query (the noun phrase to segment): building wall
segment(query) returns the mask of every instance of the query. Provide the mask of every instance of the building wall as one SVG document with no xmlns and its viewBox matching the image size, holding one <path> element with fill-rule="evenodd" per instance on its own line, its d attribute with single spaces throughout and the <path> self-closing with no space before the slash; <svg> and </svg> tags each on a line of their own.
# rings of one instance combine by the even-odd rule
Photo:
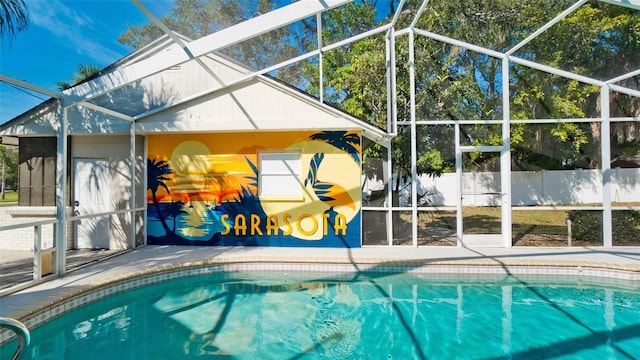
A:
<svg viewBox="0 0 640 360">
<path fill-rule="evenodd" d="M 363 126 L 354 119 L 346 118 L 344 113 L 333 111 L 313 100 L 272 81 L 261 78 L 248 81 L 219 93 L 215 91 L 203 96 L 197 100 L 172 107 L 170 111 L 163 111 L 136 122 L 137 132 L 150 133 L 168 131 L 205 131 L 209 132 L 224 131 L 230 132 L 263 130 L 268 131 L 304 131 L 308 129 L 342 129 L 346 130 Z"/>
<path fill-rule="evenodd" d="M 126 135 L 106 135 L 90 136 L 72 136 L 72 159 L 79 158 L 105 159 L 108 163 L 109 173 L 109 184 L 110 198 L 107 211 L 113 211 L 130 209 L 130 199 L 132 195 L 130 149 L 130 137 Z M 129 247 L 129 238 L 131 233 L 132 217 L 131 213 L 122 213 L 109 216 L 109 249 L 125 249 Z M 143 169 L 144 159 L 143 154 L 144 144 L 143 137 L 138 136 L 136 143 L 136 173 L 134 179 L 138 201 L 136 201 L 140 206 L 144 194 L 143 181 Z M 142 236 L 142 229 L 138 220 L 136 228 L 136 236 Z M 73 200 L 74 189 L 72 180 L 72 187 L 69 197 Z"/>
<path fill-rule="evenodd" d="M 294 132 L 272 132 L 148 135 L 148 144 L 147 243 L 153 244 L 304 246 L 359 247 L 361 230 L 360 217 L 361 200 L 360 177 L 360 134 L 356 131 L 298 131 Z M 275 161 L 276 165 L 283 163 L 286 174 L 277 174 L 271 167 L 271 158 L 282 154 L 296 154 L 298 161 L 286 162 Z"/>
<path fill-rule="evenodd" d="M 42 206 L 41 197 L 31 196 L 35 191 L 29 191 L 21 186 L 19 196 L 19 206 L 0 207 L 0 227 L 43 221 L 56 218 L 55 195 L 55 138 L 22 138 L 21 143 L 28 143 L 27 150 L 32 148 L 36 150 L 22 153 L 23 147 L 21 147 L 21 167 L 27 168 L 27 163 L 33 168 L 28 173 L 21 169 L 20 176 L 22 185 L 32 178 L 40 179 L 39 186 L 44 180 L 49 190 L 46 206 Z M 108 211 L 130 209 L 129 200 L 132 194 L 131 180 L 130 143 L 129 136 L 103 136 L 75 136 L 70 139 L 72 158 L 89 158 L 108 159 L 109 169 L 109 183 L 111 196 Z M 132 230 L 132 216 L 129 212 L 109 216 L 109 249 L 125 249 L 129 247 L 129 240 Z M 17 229 L 3 230 L 0 234 L 0 249 L 32 251 L 34 246 L 34 229 L 31 225 Z M 144 207 L 144 198 L 145 194 L 143 186 L 144 172 L 144 137 L 136 136 L 136 165 L 134 181 L 136 188 L 136 207 Z M 41 230 L 43 248 L 53 246 L 53 225 L 44 225 Z M 135 228 L 136 244 L 143 244 L 143 218 L 141 210 L 136 216 Z M 76 248 L 75 229 L 74 222 L 70 220 L 67 224 L 67 249 Z M 68 200 L 73 202 L 73 184 L 70 180 Z M 49 161 L 42 160 L 52 148 L 54 157 Z M 70 206 L 66 209 L 68 218 L 74 216 L 74 208 Z M 48 164 L 48 170 L 43 166 Z M 73 167 L 71 161 L 69 168 Z M 43 144 L 42 139 L 46 140 Z"/>
<path fill-rule="evenodd" d="M 56 208 L 53 206 L 10 206 L 8 207 L 0 207 L 0 227 L 52 220 L 56 218 Z M 0 232 L 0 250 L 34 251 L 34 238 L 35 230 L 33 226 L 26 226 L 20 228 L 8 230 L 4 230 Z M 41 249 L 49 248 L 54 246 L 54 228 L 52 224 L 41 226 Z M 72 223 L 67 223 L 67 235 L 66 248 L 69 249 L 73 248 L 74 231 Z M 67 215 L 70 216 L 72 212 L 72 208 L 67 208 Z"/>
</svg>

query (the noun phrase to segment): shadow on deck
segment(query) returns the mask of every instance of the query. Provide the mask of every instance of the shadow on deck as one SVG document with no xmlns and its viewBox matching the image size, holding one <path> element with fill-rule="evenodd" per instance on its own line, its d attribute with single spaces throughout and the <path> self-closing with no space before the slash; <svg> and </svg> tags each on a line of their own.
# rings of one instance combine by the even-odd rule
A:
<svg viewBox="0 0 640 360">
<path fill-rule="evenodd" d="M 0 253 L 0 290 L 6 289 L 16 285 L 33 280 L 33 252 L 25 251 L 16 251 L 2 250 Z M 124 251 L 118 250 L 98 249 L 94 250 L 88 249 L 80 250 L 67 250 L 66 269 L 67 272 L 74 270 L 92 263 L 102 261 Z M 48 268 L 45 264 L 44 268 Z"/>
</svg>

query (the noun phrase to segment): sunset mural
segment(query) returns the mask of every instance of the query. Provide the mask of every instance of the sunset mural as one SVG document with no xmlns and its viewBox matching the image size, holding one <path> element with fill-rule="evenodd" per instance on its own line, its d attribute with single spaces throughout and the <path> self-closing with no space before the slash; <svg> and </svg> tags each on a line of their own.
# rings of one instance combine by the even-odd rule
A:
<svg viewBox="0 0 640 360">
<path fill-rule="evenodd" d="M 149 135 L 148 140 L 147 232 L 149 244 L 166 244 L 221 245 L 359 247 L 361 230 L 360 217 L 361 198 L 360 181 L 360 134 L 356 131 L 316 131 L 312 132 L 283 132 Z M 294 163 L 300 169 L 293 169 L 282 179 L 293 183 L 283 186 L 288 193 L 283 195 L 264 193 L 270 183 L 260 176 L 260 154 L 276 154 L 280 152 L 300 157 Z"/>
</svg>

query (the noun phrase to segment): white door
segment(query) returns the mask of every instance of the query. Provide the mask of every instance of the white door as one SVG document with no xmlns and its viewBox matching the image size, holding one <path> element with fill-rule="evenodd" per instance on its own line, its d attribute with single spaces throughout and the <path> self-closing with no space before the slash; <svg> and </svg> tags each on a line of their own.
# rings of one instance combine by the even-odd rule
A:
<svg viewBox="0 0 640 360">
<path fill-rule="evenodd" d="M 108 186 L 108 161 L 104 159 L 74 159 L 73 163 L 74 169 L 74 209 L 75 215 L 84 215 L 102 213 L 109 211 L 110 190 Z M 79 249 L 88 249 L 109 248 L 109 241 L 108 237 L 109 227 L 109 216 L 102 216 L 100 217 L 87 218 L 75 221 L 76 247 Z"/>
<path fill-rule="evenodd" d="M 502 224 L 502 199 L 503 195 L 500 172 L 500 152 L 503 148 L 499 146 L 461 146 L 460 149 L 462 153 L 460 157 L 462 172 L 461 196 L 462 212 L 462 228 L 461 245 L 465 247 L 503 247 Z M 478 168 L 471 159 L 471 154 L 477 155 L 484 154 L 481 158 L 494 160 L 490 162 L 494 168 L 490 170 Z"/>
</svg>

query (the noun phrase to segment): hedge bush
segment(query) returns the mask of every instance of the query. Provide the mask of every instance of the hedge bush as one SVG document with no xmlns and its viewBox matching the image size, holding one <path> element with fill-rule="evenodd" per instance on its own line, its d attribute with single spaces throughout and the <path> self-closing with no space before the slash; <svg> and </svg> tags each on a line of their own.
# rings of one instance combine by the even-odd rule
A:
<svg viewBox="0 0 640 360">
<path fill-rule="evenodd" d="M 575 239 L 602 243 L 602 211 L 592 210 L 574 210 L 568 212 L 568 217 L 572 223 L 572 234 Z M 615 210 L 612 213 L 613 240 L 617 245 L 636 244 L 640 243 L 640 211 L 626 210 Z"/>
</svg>

